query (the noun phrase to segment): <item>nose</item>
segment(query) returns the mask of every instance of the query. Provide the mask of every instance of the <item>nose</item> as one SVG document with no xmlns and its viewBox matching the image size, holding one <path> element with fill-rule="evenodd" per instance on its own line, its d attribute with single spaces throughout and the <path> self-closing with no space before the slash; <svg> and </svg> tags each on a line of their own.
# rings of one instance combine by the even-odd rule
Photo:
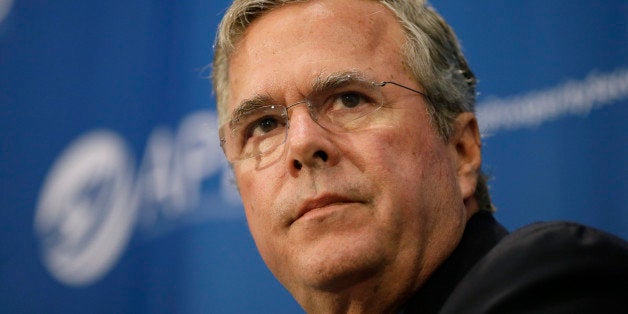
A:
<svg viewBox="0 0 628 314">
<path fill-rule="evenodd" d="M 291 106 L 290 124 L 285 145 L 286 153 L 286 165 L 291 173 L 297 175 L 303 168 L 310 169 L 323 168 L 327 166 L 331 166 L 337 163 L 339 153 L 336 145 L 333 140 L 333 134 L 316 122 L 307 105 L 294 107 L 296 104 Z"/>
</svg>

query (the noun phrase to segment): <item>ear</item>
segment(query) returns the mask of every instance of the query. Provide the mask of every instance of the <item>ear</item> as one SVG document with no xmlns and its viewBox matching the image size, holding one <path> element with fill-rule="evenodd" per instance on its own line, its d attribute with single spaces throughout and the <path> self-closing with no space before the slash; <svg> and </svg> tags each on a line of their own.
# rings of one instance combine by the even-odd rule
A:
<svg viewBox="0 0 628 314">
<path fill-rule="evenodd" d="M 458 115 L 454 124 L 454 133 L 449 142 L 450 148 L 454 157 L 458 184 L 466 206 L 468 211 L 472 213 L 477 205 L 474 195 L 477 183 L 481 165 L 481 145 L 480 134 L 476 117 L 472 112 L 465 112 Z"/>
</svg>

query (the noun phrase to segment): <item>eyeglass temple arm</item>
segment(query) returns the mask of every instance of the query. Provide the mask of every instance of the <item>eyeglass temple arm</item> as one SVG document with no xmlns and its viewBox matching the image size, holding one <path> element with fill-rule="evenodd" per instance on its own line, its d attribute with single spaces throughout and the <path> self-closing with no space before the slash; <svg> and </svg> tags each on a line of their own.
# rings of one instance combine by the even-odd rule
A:
<svg viewBox="0 0 628 314">
<path fill-rule="evenodd" d="M 395 85 L 404 89 L 409 90 L 424 96 L 425 97 L 429 99 L 429 98 L 426 94 L 422 92 L 406 86 L 392 81 L 385 81 L 378 83 L 373 83 L 376 85 L 384 87 L 386 84 L 390 84 Z"/>
</svg>

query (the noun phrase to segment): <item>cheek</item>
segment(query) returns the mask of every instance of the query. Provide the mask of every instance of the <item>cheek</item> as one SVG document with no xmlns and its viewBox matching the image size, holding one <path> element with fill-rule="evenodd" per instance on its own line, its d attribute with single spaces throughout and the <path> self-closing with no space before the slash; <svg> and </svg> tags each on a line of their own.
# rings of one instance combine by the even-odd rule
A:
<svg viewBox="0 0 628 314">
<path fill-rule="evenodd" d="M 268 202 L 264 195 L 268 195 L 268 191 L 266 191 L 267 185 L 260 182 L 251 176 L 243 175 L 236 175 L 236 179 L 240 193 L 250 231 L 255 241 L 258 242 L 258 239 L 264 239 L 263 232 L 269 229 L 267 225 L 269 224 L 268 215 L 263 214 L 268 212 Z"/>
<path fill-rule="evenodd" d="M 276 238 L 280 225 L 278 206 L 275 202 L 278 198 L 279 189 L 278 185 L 283 179 L 276 177 L 276 172 L 240 169 L 238 174 L 236 174 L 236 180 L 240 193 L 250 231 L 262 255 L 266 252 L 272 251 L 272 243 L 271 239 Z"/>
<path fill-rule="evenodd" d="M 447 147 L 435 132 L 422 130 L 418 127 L 403 130 L 395 129 L 386 129 L 371 137 L 370 150 L 364 144 L 361 148 L 363 152 L 361 163 L 365 165 L 366 171 L 378 185 L 383 194 L 387 194 L 389 201 L 396 204 L 396 206 L 413 207 L 419 206 L 421 210 L 445 205 L 446 200 L 454 198 L 455 176 Z M 425 128 L 430 128 L 426 124 Z"/>
<path fill-rule="evenodd" d="M 364 155 L 368 165 L 378 172 L 382 180 L 396 182 L 396 185 L 407 183 L 413 186 L 417 184 L 416 180 L 422 176 L 425 169 L 433 159 L 433 153 L 432 145 L 427 137 L 418 134 L 412 137 L 412 130 L 407 130 L 408 133 L 402 134 L 396 130 L 385 130 L 389 132 L 381 132 L 377 135 L 376 139 L 366 151 Z"/>
<path fill-rule="evenodd" d="M 271 222 L 269 215 L 264 214 L 265 210 L 259 206 L 259 202 L 253 202 L 249 200 L 244 203 L 246 218 L 252 237 L 261 256 L 267 265 L 271 266 L 271 269 L 275 269 L 272 267 L 277 262 L 270 257 L 281 255 L 276 253 L 276 249 L 273 245 L 272 241 L 268 240 L 275 238 L 272 233 Z"/>
<path fill-rule="evenodd" d="M 242 201 L 245 207 L 247 214 L 247 218 L 259 218 L 263 217 L 262 212 L 267 212 L 272 205 L 271 199 L 272 200 L 276 199 L 276 185 L 281 182 L 281 178 L 276 177 L 276 171 L 271 171 L 268 169 L 262 170 L 248 169 L 242 168 L 236 170 L 235 175 L 236 183 L 238 187 Z"/>
<path fill-rule="evenodd" d="M 386 127 L 361 133 L 354 133 L 337 146 L 343 151 L 343 155 L 363 173 L 372 173 L 380 176 L 385 177 L 387 172 L 391 175 L 395 174 L 406 161 L 408 161 L 407 155 L 411 149 L 406 138 L 400 135 L 395 129 Z M 410 153 L 414 155 L 413 160 L 416 153 Z"/>
</svg>

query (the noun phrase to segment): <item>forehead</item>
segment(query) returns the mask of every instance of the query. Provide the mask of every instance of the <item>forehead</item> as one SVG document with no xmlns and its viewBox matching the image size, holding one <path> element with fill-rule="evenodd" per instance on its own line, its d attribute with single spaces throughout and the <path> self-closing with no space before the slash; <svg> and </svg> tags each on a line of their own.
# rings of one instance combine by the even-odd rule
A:
<svg viewBox="0 0 628 314">
<path fill-rule="evenodd" d="M 320 0 L 286 5 L 272 10 L 254 21 L 237 44 L 229 62 L 230 112 L 237 103 L 255 94 L 269 94 L 274 97 L 298 97 L 306 94 L 313 81 L 333 73 L 356 71 L 364 73 L 379 80 L 389 79 L 404 72 L 400 50 L 404 40 L 403 32 L 393 13 L 387 8 L 375 1 L 355 0 L 344 1 L 330 0 Z"/>
</svg>

